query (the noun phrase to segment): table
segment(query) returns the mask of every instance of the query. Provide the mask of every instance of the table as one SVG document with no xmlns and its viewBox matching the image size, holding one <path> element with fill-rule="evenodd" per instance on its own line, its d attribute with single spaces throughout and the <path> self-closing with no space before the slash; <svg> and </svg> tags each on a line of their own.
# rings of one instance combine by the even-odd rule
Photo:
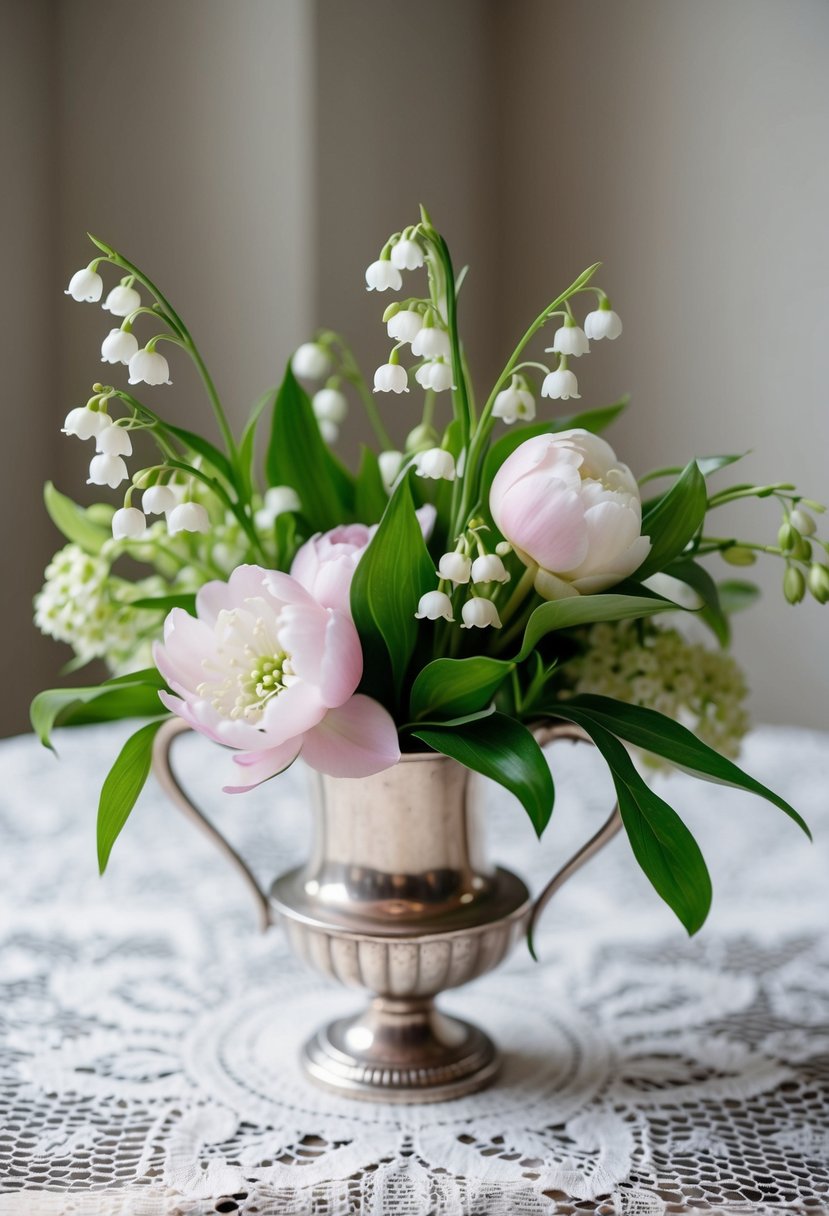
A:
<svg viewBox="0 0 829 1216">
<path fill-rule="evenodd" d="M 721 787 L 672 776 L 669 797 L 702 843 L 714 879 L 715 905 L 703 933 L 691 941 L 653 894 L 620 836 L 555 898 L 539 933 L 540 966 L 520 947 L 502 970 L 442 999 L 447 1010 L 470 1014 L 491 1032 L 506 1052 L 502 1078 L 494 1088 L 458 1102 L 404 1109 L 349 1102 L 310 1087 L 299 1074 L 295 1048 L 317 1022 L 358 1004 L 361 996 L 326 985 L 289 956 L 278 929 L 258 936 L 248 894 L 208 843 L 149 786 L 116 846 L 105 878 L 97 878 L 94 839 L 98 785 L 127 731 L 120 724 L 58 733 L 59 762 L 28 736 L 0 743 L 0 1215 L 195 1216 L 217 1212 L 314 1216 L 541 1216 L 548 1213 L 649 1216 L 670 1212 L 826 1213 L 829 1202 L 829 735 L 762 727 L 746 741 L 744 767 L 788 797 L 814 827 L 815 845 L 767 803 Z M 226 754 L 193 736 L 179 744 L 180 771 L 264 880 L 304 857 L 307 813 L 301 767 L 247 796 L 219 795 Z M 538 886 L 606 814 L 611 785 L 590 750 L 561 745 L 551 754 L 559 794 L 553 824 L 539 847 L 520 809 L 496 788 L 488 811 L 498 858 Z"/>
</svg>

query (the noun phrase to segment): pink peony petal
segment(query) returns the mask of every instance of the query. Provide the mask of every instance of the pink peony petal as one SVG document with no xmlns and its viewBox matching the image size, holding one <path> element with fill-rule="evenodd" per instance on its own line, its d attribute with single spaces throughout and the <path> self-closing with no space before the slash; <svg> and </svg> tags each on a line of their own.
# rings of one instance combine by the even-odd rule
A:
<svg viewBox="0 0 829 1216">
<path fill-rule="evenodd" d="M 237 754 L 233 758 L 234 762 L 243 768 L 244 784 L 224 786 L 224 793 L 241 793 L 246 792 L 281 772 L 293 762 L 299 753 L 302 739 L 293 739 L 280 746 L 257 752 L 246 752 Z"/>
<path fill-rule="evenodd" d="M 196 601 L 196 608 L 199 619 L 212 627 L 222 610 L 230 610 L 240 606 L 246 598 L 264 595 L 264 580 L 267 573 L 263 568 L 253 565 L 243 565 L 236 568 L 231 574 L 227 582 L 217 580 L 204 584 L 197 594 Z"/>
<path fill-rule="evenodd" d="M 330 708 L 341 706 L 355 691 L 363 674 L 363 657 L 359 637 L 350 616 L 331 611 L 327 624 L 319 680 L 319 692 L 324 703 Z"/>
<path fill-rule="evenodd" d="M 357 694 L 339 708 L 330 710 L 320 724 L 306 734 L 302 750 L 303 759 L 314 769 L 335 777 L 365 777 L 395 765 L 401 759 L 396 727 L 390 715 L 379 703 L 364 695 Z"/>
<path fill-rule="evenodd" d="M 269 700 L 259 723 L 260 748 L 278 747 L 308 730 L 320 722 L 326 711 L 326 707 L 315 684 L 300 680 Z M 247 747 L 255 746 L 248 742 Z"/>
</svg>

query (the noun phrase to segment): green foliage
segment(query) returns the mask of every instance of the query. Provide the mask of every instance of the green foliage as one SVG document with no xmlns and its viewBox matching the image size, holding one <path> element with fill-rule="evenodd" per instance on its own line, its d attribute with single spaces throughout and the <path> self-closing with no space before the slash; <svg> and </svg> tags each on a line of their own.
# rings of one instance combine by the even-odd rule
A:
<svg viewBox="0 0 829 1216">
<path fill-rule="evenodd" d="M 48 480 L 44 487 L 44 500 L 48 514 L 55 525 L 67 540 L 80 546 L 85 552 L 95 555 L 99 554 L 104 543 L 111 538 L 111 530 L 94 521 L 90 514 L 56 489 L 52 482 Z"/>
<path fill-rule="evenodd" d="M 359 522 L 369 525 L 379 522 L 388 503 L 389 497 L 384 486 L 376 454 L 371 449 L 364 445 L 361 450 L 361 461 L 355 484 L 355 500 L 354 513 Z"/>
<path fill-rule="evenodd" d="M 453 717 L 473 713 L 487 705 L 515 666 L 512 662 L 481 656 L 462 659 L 438 658 L 422 669 L 415 680 L 411 693 L 410 710 L 413 718 Z"/>
<path fill-rule="evenodd" d="M 144 597 L 130 602 L 130 607 L 143 610 L 156 610 L 166 614 L 174 608 L 180 608 L 192 615 L 196 615 L 196 594 L 183 592 L 156 596 Z"/>
<path fill-rule="evenodd" d="M 264 411 L 270 405 L 272 410 L 275 403 L 277 392 L 276 388 L 272 388 L 260 396 L 252 408 L 240 440 L 238 448 L 238 462 L 240 475 L 243 481 L 243 488 L 246 496 L 250 497 L 256 484 L 255 467 L 255 443 L 258 426 Z"/>
<path fill-rule="evenodd" d="M 688 558 L 672 563 L 664 569 L 664 573 L 681 581 L 694 590 L 704 602 L 698 616 L 707 624 L 722 647 L 727 647 L 731 639 L 731 631 L 730 624 L 721 604 L 718 586 L 708 571 L 698 563 Z"/>
<path fill-rule="evenodd" d="M 695 461 L 691 461 L 677 481 L 643 516 L 642 533 L 651 538 L 651 549 L 645 560 L 636 572 L 637 579 L 641 580 L 656 572 L 663 571 L 668 564 L 681 555 L 702 526 L 708 506 L 708 498 L 704 477 Z"/>
<path fill-rule="evenodd" d="M 152 722 L 142 727 L 127 740 L 105 780 L 101 790 L 97 820 L 97 846 L 99 873 L 104 873 L 114 844 L 135 804 L 143 788 L 151 768 L 153 743 L 161 722 Z"/>
<path fill-rule="evenodd" d="M 50 734 L 55 727 L 74 726 L 132 717 L 151 717 L 168 713 L 158 699 L 158 691 L 167 687 L 155 667 L 126 676 L 117 677 L 98 685 L 78 688 L 46 690 L 36 695 L 31 704 L 30 718 L 33 729 L 45 747 L 53 748 Z"/>
<path fill-rule="evenodd" d="M 713 473 L 744 458 L 746 453 L 735 455 L 722 455 L 696 458 L 696 464 L 704 477 L 708 477 Z M 680 466 L 671 466 L 650 471 L 639 479 L 639 485 L 641 486 L 653 480 L 668 476 L 675 476 L 681 474 L 684 469 Z"/>
<path fill-rule="evenodd" d="M 752 582 L 743 580 L 724 580 L 717 585 L 721 604 L 724 612 L 730 615 L 745 610 L 753 605 L 759 598 L 761 593 L 759 587 Z"/>
<path fill-rule="evenodd" d="M 639 594 L 598 594 L 587 596 L 574 596 L 541 604 L 531 615 L 526 627 L 520 652 L 516 657 L 516 661 L 522 661 L 530 655 L 542 637 L 551 632 L 597 622 L 608 622 L 647 616 L 667 611 L 676 611 L 676 605 L 670 601 L 645 592 L 642 587 Z"/>
</svg>

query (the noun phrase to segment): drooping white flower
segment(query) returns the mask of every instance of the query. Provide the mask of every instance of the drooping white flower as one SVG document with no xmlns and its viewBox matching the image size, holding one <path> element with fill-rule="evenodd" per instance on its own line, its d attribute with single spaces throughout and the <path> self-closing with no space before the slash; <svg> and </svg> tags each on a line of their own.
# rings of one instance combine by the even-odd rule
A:
<svg viewBox="0 0 829 1216">
<path fill-rule="evenodd" d="M 368 291 L 399 290 L 402 286 L 402 277 L 399 269 L 391 261 L 382 259 L 374 262 L 367 268 L 365 276 Z"/>
<path fill-rule="evenodd" d="M 490 600 L 480 597 L 472 597 L 464 603 L 462 610 L 463 623 L 460 628 L 484 628 L 488 627 L 501 628 L 500 618 L 494 603 Z"/>
<path fill-rule="evenodd" d="M 532 421 L 536 415 L 535 402 L 532 393 L 528 391 L 520 377 L 513 376 L 510 385 L 498 393 L 493 404 L 492 416 L 502 418 L 505 423 L 510 424 L 519 419 L 526 421 Z"/>
<path fill-rule="evenodd" d="M 293 487 L 287 486 L 274 486 L 265 491 L 263 507 L 256 511 L 254 518 L 255 526 L 263 531 L 271 530 L 277 517 L 287 512 L 297 512 L 301 510 L 301 503 L 299 497 Z"/>
<path fill-rule="evenodd" d="M 128 383 L 132 385 L 142 383 L 152 386 L 172 383 L 169 377 L 169 365 L 165 357 L 156 351 L 150 351 L 145 348 L 137 351 L 129 360 L 129 372 Z"/>
<path fill-rule="evenodd" d="M 571 398 L 579 399 L 577 378 L 573 372 L 562 366 L 546 375 L 540 395 L 553 399 L 567 400 Z"/>
<path fill-rule="evenodd" d="M 177 504 L 167 515 L 167 525 L 170 536 L 182 531 L 205 533 L 209 532 L 209 518 L 205 507 L 200 504 L 189 502 Z"/>
<path fill-rule="evenodd" d="M 412 343 L 424 325 L 422 315 L 413 309 L 402 309 L 389 318 L 387 325 L 387 331 L 390 338 L 399 342 Z"/>
<path fill-rule="evenodd" d="M 413 270 L 422 266 L 424 262 L 424 252 L 419 242 L 409 239 L 402 239 L 391 248 L 391 261 L 393 266 L 400 270 Z"/>
<path fill-rule="evenodd" d="M 345 420 L 348 410 L 348 400 L 342 392 L 333 388 L 323 388 L 313 395 L 312 402 L 313 411 L 318 421 L 326 420 L 339 425 Z"/>
<path fill-rule="evenodd" d="M 450 343 L 448 333 L 434 325 L 428 325 L 421 328 L 413 340 L 411 346 L 412 352 L 416 357 L 431 359 L 440 358 L 449 359 L 451 355 Z"/>
<path fill-rule="evenodd" d="M 116 316 L 126 317 L 140 307 L 141 303 L 140 293 L 132 287 L 124 284 L 119 284 L 110 291 L 107 296 L 102 308 Z"/>
<path fill-rule="evenodd" d="M 440 392 L 452 388 L 452 374 L 451 367 L 446 363 L 440 360 L 426 362 L 419 367 L 415 374 L 416 381 L 425 389 Z"/>
<path fill-rule="evenodd" d="M 96 452 L 123 457 L 132 455 L 132 442 L 128 432 L 123 426 L 110 425 L 99 432 L 96 438 Z"/>
<path fill-rule="evenodd" d="M 584 330 L 587 338 L 592 340 L 609 339 L 615 339 L 621 335 L 623 327 L 621 320 L 617 313 L 608 307 L 601 307 L 587 315 L 585 319 Z"/>
<path fill-rule="evenodd" d="M 112 534 L 114 539 L 136 539 L 142 537 L 146 531 L 147 521 L 142 511 L 134 507 L 124 507 L 115 512 L 112 519 Z"/>
<path fill-rule="evenodd" d="M 414 467 L 418 476 L 429 479 L 454 481 L 456 473 L 454 457 L 451 453 L 443 449 L 435 447 L 419 453 L 414 458 Z"/>
<path fill-rule="evenodd" d="M 336 422 L 324 418 L 318 420 L 318 424 L 321 435 L 326 444 L 333 445 L 337 440 L 339 436 L 339 427 Z"/>
<path fill-rule="evenodd" d="M 318 343 L 312 342 L 307 342 L 300 345 L 293 354 L 291 361 L 291 367 L 295 376 L 307 379 L 319 379 L 326 375 L 330 369 L 330 359 L 326 349 Z"/>
<path fill-rule="evenodd" d="M 121 456 L 102 453 L 95 455 L 90 462 L 89 473 L 87 484 L 106 485 L 113 489 L 118 487 L 123 481 L 128 479 L 128 472 L 126 464 Z"/>
<path fill-rule="evenodd" d="M 434 620 L 442 618 L 450 622 L 454 620 L 452 613 L 452 604 L 448 595 L 438 590 L 434 590 L 424 594 L 420 598 L 415 616 L 416 618 Z"/>
<path fill-rule="evenodd" d="M 552 347 L 547 349 L 548 353 L 556 353 L 567 356 L 579 357 L 589 352 L 589 342 L 585 331 L 580 327 L 574 324 L 565 324 L 556 331 Z"/>
<path fill-rule="evenodd" d="M 120 363 L 128 366 L 131 358 L 139 351 L 138 342 L 134 334 L 118 328 L 111 330 L 104 340 L 101 349 L 102 362 L 113 364 Z"/>
<path fill-rule="evenodd" d="M 393 392 L 397 393 L 408 392 L 407 373 L 405 368 L 395 363 L 388 363 L 377 368 L 374 377 L 374 392 Z"/>
<path fill-rule="evenodd" d="M 142 509 L 147 514 L 160 515 L 172 510 L 177 505 L 178 497 L 172 488 L 166 485 L 154 485 L 145 490 L 142 496 Z"/>
<path fill-rule="evenodd" d="M 73 435 L 83 440 L 98 436 L 103 430 L 111 425 L 112 421 L 108 414 L 100 410 L 94 410 L 86 406 L 73 408 L 66 417 L 62 431 L 65 435 Z"/>
<path fill-rule="evenodd" d="M 88 266 L 74 273 L 64 294 L 68 294 L 75 300 L 79 302 L 96 302 L 100 300 L 103 289 L 102 277 Z"/>
<path fill-rule="evenodd" d="M 500 557 L 496 554 L 486 554 L 478 556 L 473 562 L 471 569 L 471 581 L 477 584 L 481 583 L 496 582 L 502 583 L 508 581 L 510 577 Z"/>
<path fill-rule="evenodd" d="M 398 475 L 403 461 L 403 453 L 397 450 L 390 449 L 379 453 L 378 458 L 378 464 L 384 487 L 389 494 L 394 482 Z"/>
<path fill-rule="evenodd" d="M 472 563 L 470 557 L 458 552 L 447 552 L 441 556 L 438 566 L 438 573 L 441 578 L 452 582 L 457 585 L 465 584 L 469 582 Z"/>
</svg>

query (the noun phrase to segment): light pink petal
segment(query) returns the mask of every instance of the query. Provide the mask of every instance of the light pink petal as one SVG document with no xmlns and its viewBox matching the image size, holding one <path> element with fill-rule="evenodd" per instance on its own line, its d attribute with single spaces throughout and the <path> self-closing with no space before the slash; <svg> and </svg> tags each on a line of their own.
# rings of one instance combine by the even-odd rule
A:
<svg viewBox="0 0 829 1216">
<path fill-rule="evenodd" d="M 583 562 L 588 552 L 588 535 L 584 520 L 584 509 L 578 492 L 564 487 L 558 479 L 549 479 L 541 472 L 524 479 L 505 496 L 497 513 L 493 512 L 496 524 L 505 537 L 517 545 L 542 567 L 555 572 L 571 569 Z"/>
<path fill-rule="evenodd" d="M 225 746 L 242 749 L 254 747 L 261 743 L 263 736 L 257 728 L 241 720 L 232 720 L 222 717 L 212 704 L 202 699 L 190 698 L 184 702 L 162 691 L 158 695 L 165 706 L 184 720 L 195 730 L 216 742 Z"/>
<path fill-rule="evenodd" d="M 326 711 L 326 707 L 315 684 L 300 680 L 269 700 L 259 723 L 260 747 L 280 747 L 287 741 L 301 735 L 307 730 L 319 723 Z M 253 746 L 248 742 L 247 747 Z"/>
<path fill-rule="evenodd" d="M 242 793 L 251 789 L 281 772 L 296 759 L 302 742 L 301 738 L 289 740 L 281 746 L 258 752 L 239 753 L 233 757 L 234 762 L 243 769 L 239 779 L 244 780 L 244 784 L 224 786 L 224 793 Z"/>
<path fill-rule="evenodd" d="M 640 521 L 638 513 L 628 505 L 621 494 L 618 501 L 606 495 L 605 499 L 588 508 L 583 516 L 588 544 L 587 558 L 574 565 L 557 567 L 560 571 L 576 578 L 612 570 L 618 557 L 632 545 L 640 535 Z"/>
<path fill-rule="evenodd" d="M 280 614 L 278 632 L 278 643 L 290 657 L 295 672 L 303 680 L 317 686 L 320 682 L 329 613 L 314 601 L 310 601 L 310 605 L 302 606 L 292 604 L 284 607 Z"/>
<path fill-rule="evenodd" d="M 358 693 L 339 708 L 330 710 L 320 724 L 306 734 L 302 750 L 303 759 L 314 769 L 335 777 L 366 777 L 390 767 L 399 762 L 400 752 L 396 727 L 390 715 L 377 701 Z"/>
<path fill-rule="evenodd" d="M 320 562 L 317 549 L 317 545 L 321 538 L 321 534 L 317 533 L 301 546 L 294 557 L 289 574 L 298 581 L 306 590 L 311 591 L 320 566 Z"/>
<path fill-rule="evenodd" d="M 319 691 L 324 704 L 332 708 L 342 705 L 355 691 L 363 674 L 363 657 L 358 633 L 350 617 L 338 612 L 329 612 L 320 672 Z"/>
<path fill-rule="evenodd" d="M 353 577 L 361 551 L 333 554 L 320 564 L 312 584 L 308 588 L 322 606 L 336 610 L 350 617 L 350 590 Z"/>
<path fill-rule="evenodd" d="M 295 577 L 280 571 L 265 571 L 265 587 L 270 596 L 281 605 L 294 605 L 315 606 L 315 600 Z"/>
<path fill-rule="evenodd" d="M 204 678 L 203 660 L 213 653 L 215 642 L 212 630 L 204 623 L 194 618 L 180 608 L 173 608 L 167 617 L 164 626 L 164 642 L 153 644 L 153 657 L 157 667 L 170 685 L 182 693 L 194 691 Z"/>
<path fill-rule="evenodd" d="M 197 594 L 196 607 L 198 617 L 212 627 L 222 610 L 230 610 L 241 605 L 247 597 L 263 595 L 264 576 L 267 572 L 260 567 L 253 565 L 242 565 L 233 571 L 227 582 L 216 580 L 204 584 Z"/>
</svg>

